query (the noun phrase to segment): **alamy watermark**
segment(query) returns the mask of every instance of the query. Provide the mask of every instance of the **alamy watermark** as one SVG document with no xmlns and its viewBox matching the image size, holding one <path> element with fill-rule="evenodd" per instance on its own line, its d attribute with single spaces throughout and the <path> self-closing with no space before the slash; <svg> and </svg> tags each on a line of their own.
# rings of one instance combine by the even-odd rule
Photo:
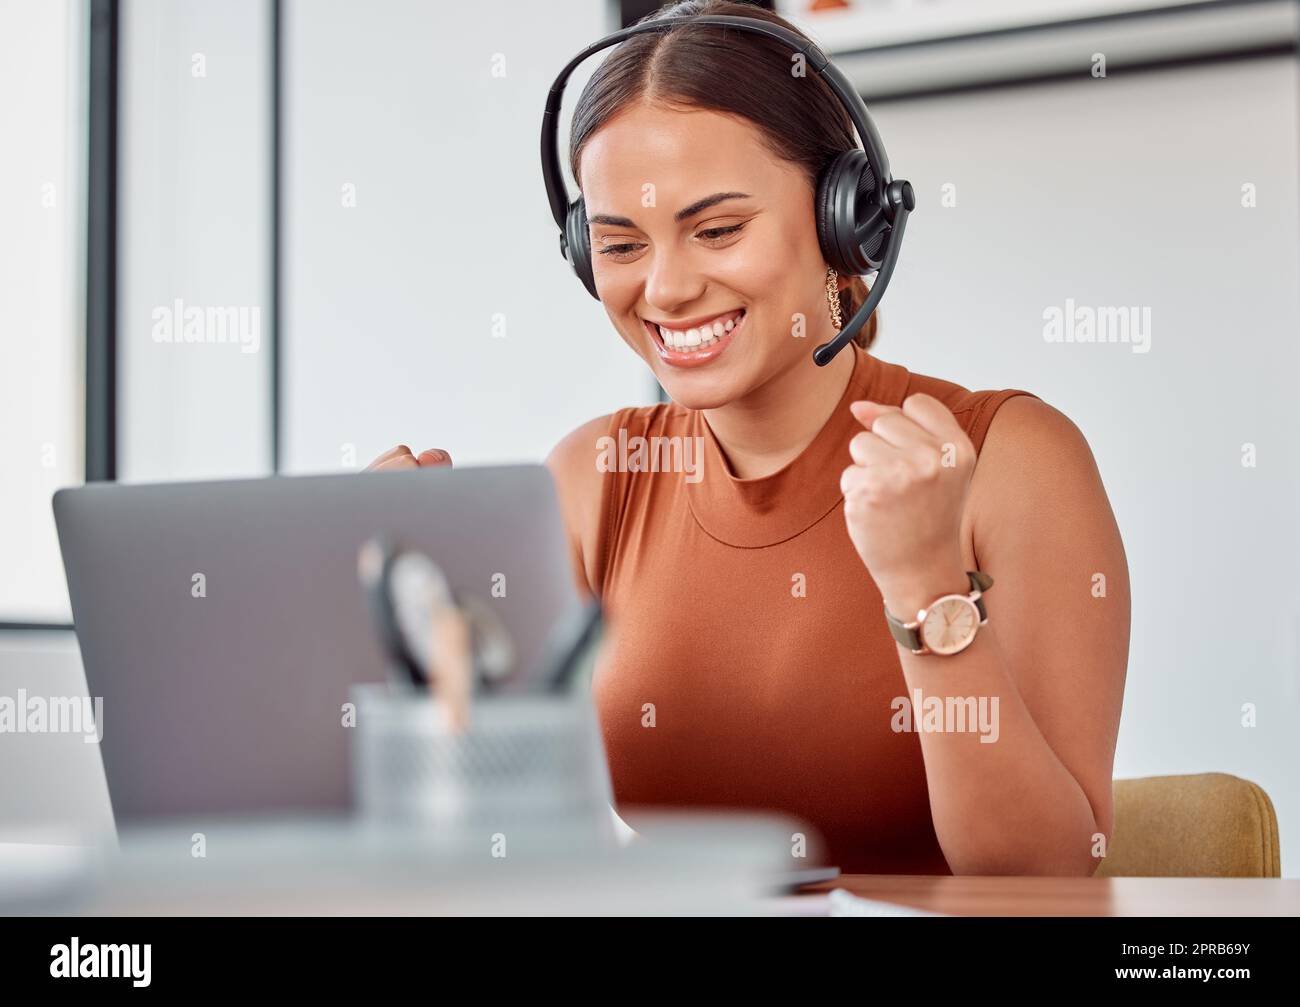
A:
<svg viewBox="0 0 1300 1007">
<path fill-rule="evenodd" d="M 597 470 L 603 473 L 614 472 L 685 472 L 685 482 L 698 483 L 703 478 L 702 468 L 704 445 L 702 436 L 629 436 L 626 428 L 619 427 L 617 441 L 606 434 L 596 440 L 597 455 L 596 462 Z"/>
<path fill-rule="evenodd" d="M 981 743 L 995 743 L 1000 735 L 999 720 L 999 696 L 923 696 L 921 689 L 913 689 L 911 697 L 899 696 L 891 700 L 891 708 L 895 711 L 891 719 L 891 729 L 896 733 L 914 732 L 935 733 L 979 733 Z"/>
<path fill-rule="evenodd" d="M 26 689 L 20 688 L 15 696 L 0 695 L 0 734 L 81 734 L 85 743 L 98 743 L 103 738 L 103 697 L 72 696 L 50 697 L 28 695 Z"/>
<path fill-rule="evenodd" d="M 151 982 L 151 944 L 112 944 L 82 943 L 75 935 L 65 944 L 56 944 L 51 947 L 49 973 L 52 978 L 116 978 L 131 979 L 133 987 L 148 987 Z"/>
<path fill-rule="evenodd" d="M 153 341 L 157 343 L 201 343 L 238 344 L 242 353 L 251 354 L 259 351 L 261 334 L 260 319 L 260 308 L 256 306 L 187 306 L 181 298 L 176 298 L 171 305 L 157 305 L 151 312 Z"/>
<path fill-rule="evenodd" d="M 1136 307 L 1102 306 L 1096 307 L 1076 305 L 1072 298 L 1067 298 L 1063 307 L 1052 305 L 1044 309 L 1042 316 L 1044 320 L 1043 339 L 1050 343 L 1130 343 L 1133 353 L 1146 353 L 1150 351 L 1151 331 L 1151 310 L 1150 306 Z"/>
</svg>

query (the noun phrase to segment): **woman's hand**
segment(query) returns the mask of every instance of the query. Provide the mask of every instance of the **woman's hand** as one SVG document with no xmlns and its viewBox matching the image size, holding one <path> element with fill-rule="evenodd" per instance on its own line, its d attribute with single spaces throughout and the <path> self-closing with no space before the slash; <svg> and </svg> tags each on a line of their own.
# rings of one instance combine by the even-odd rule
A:
<svg viewBox="0 0 1300 1007">
<path fill-rule="evenodd" d="M 961 542 L 961 522 L 976 458 L 975 448 L 949 409 L 933 396 L 918 393 L 908 396 L 901 408 L 864 400 L 851 403 L 851 412 L 867 429 L 855 435 L 849 445 L 853 463 L 841 473 L 840 486 L 845 495 L 845 516 L 850 538 L 895 616 L 913 618 L 916 610 L 944 591 L 967 591 Z"/>
<path fill-rule="evenodd" d="M 364 471 L 370 472 L 393 471 L 426 467 L 452 466 L 452 459 L 447 451 L 440 449 L 427 449 L 418 456 L 413 455 L 409 447 L 403 444 L 395 447 L 377 457 Z"/>
</svg>

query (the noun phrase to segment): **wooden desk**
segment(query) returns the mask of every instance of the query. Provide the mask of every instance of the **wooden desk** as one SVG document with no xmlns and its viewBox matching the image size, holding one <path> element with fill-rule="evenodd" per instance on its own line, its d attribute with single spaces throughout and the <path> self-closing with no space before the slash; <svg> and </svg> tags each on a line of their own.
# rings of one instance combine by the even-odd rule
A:
<svg viewBox="0 0 1300 1007">
<path fill-rule="evenodd" d="M 1061 878 L 1039 877 L 949 877 L 869 875 L 845 875 L 835 881 L 806 887 L 796 899 L 803 900 L 841 887 L 860 897 L 949 915 L 970 916 L 1300 916 L 1300 880 L 1241 878 Z"/>
</svg>

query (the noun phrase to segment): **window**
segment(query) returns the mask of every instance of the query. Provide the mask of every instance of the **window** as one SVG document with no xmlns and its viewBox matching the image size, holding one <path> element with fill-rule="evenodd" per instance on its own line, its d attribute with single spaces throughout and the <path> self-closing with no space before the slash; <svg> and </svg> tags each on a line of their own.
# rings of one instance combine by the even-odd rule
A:
<svg viewBox="0 0 1300 1007">
<path fill-rule="evenodd" d="M 0 7 L 0 107 L 0 134 L 6 139 L 0 163 L 0 461 L 0 623 L 68 623 L 70 612 L 50 501 L 55 489 L 80 482 L 84 473 L 84 326 L 87 111 L 84 4 L 75 1 L 9 0 Z"/>
</svg>

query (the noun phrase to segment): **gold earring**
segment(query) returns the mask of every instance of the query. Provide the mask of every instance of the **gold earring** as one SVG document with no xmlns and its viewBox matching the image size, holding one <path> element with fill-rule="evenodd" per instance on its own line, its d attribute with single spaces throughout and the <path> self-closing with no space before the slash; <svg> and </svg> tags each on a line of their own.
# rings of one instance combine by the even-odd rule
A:
<svg viewBox="0 0 1300 1007">
<path fill-rule="evenodd" d="M 826 280 L 826 292 L 832 323 L 837 332 L 842 329 L 842 318 L 841 305 L 838 284 L 838 275 L 834 268 L 828 268 Z"/>
</svg>

